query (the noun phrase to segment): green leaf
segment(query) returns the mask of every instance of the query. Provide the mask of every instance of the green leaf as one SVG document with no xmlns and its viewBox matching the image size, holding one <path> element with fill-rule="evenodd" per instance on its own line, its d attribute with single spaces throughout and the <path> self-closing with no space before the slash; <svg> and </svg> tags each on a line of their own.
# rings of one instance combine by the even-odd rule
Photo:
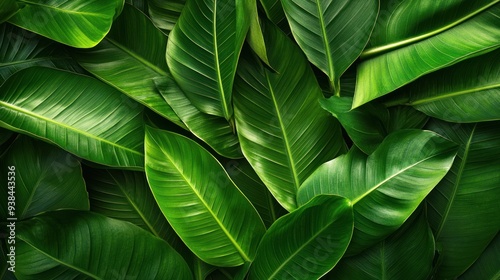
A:
<svg viewBox="0 0 500 280">
<path fill-rule="evenodd" d="M 173 76 L 192 103 L 202 112 L 230 120 L 233 114 L 232 101 L 232 87 L 239 55 L 250 23 L 245 14 L 244 4 L 246 0 L 188 0 L 174 28 L 169 35 L 167 50 L 167 61 Z"/>
<path fill-rule="evenodd" d="M 322 92 L 307 61 L 297 46 L 273 25 L 266 23 L 263 27 L 270 62 L 277 73 L 263 66 L 261 62 L 249 53 L 242 56 L 235 82 L 234 106 L 237 129 L 243 153 L 256 172 L 282 206 L 290 212 L 296 208 L 296 193 L 300 185 L 319 165 L 335 156 L 343 145 L 340 128 L 337 121 L 319 107 L 319 101 L 322 97 Z"/>
<path fill-rule="evenodd" d="M 144 230 L 127 222 L 112 219 L 91 212 L 73 211 L 59 211 L 43 214 L 27 221 L 18 224 L 17 230 L 16 255 L 16 276 L 21 279 L 88 279 L 125 279 L 129 278 L 160 279 L 191 279 L 191 273 L 187 265 L 180 255 L 161 239 L 156 238 Z"/>
<path fill-rule="evenodd" d="M 157 0 L 148 0 L 148 10 L 152 21 L 156 26 L 167 34 L 172 30 L 178 19 L 184 6 L 185 6 L 186 0 L 173 0 L 169 1 Z"/>
<path fill-rule="evenodd" d="M 3 56 L 0 56 L 0 85 L 17 71 L 34 66 L 42 66 L 69 70 L 75 72 L 80 72 L 84 71 L 70 57 L 62 46 L 54 42 L 40 36 L 7 23 L 0 24 L 0 52 Z"/>
<path fill-rule="evenodd" d="M 406 104 L 412 106 L 430 116 L 452 122 L 467 123 L 500 120 L 500 113 L 498 109 L 500 106 L 500 62 L 500 50 L 496 50 L 490 53 L 464 61 L 448 68 L 443 69 L 432 74 L 421 78 L 405 87 L 401 89 L 401 93 L 408 98 Z"/>
<path fill-rule="evenodd" d="M 494 238 L 476 261 L 465 273 L 461 275 L 458 279 L 463 280 L 474 280 L 478 279 L 493 280 L 499 279 L 500 275 L 500 268 L 498 265 L 498 261 L 500 258 L 500 234 L 497 234 L 495 238 Z"/>
<path fill-rule="evenodd" d="M 260 0 L 260 2 L 269 20 L 275 24 L 281 27 L 283 25 L 288 25 L 288 22 L 286 20 L 285 12 L 284 12 L 281 0 Z"/>
<path fill-rule="evenodd" d="M 333 96 L 328 99 L 320 100 L 321 106 L 339 120 L 353 142 L 366 154 L 371 154 L 384 139 L 388 134 L 386 125 L 389 121 L 389 112 L 383 105 L 372 102 L 361 107 L 351 110 L 352 101 L 352 97 L 339 97 Z"/>
<path fill-rule="evenodd" d="M 455 144 L 430 131 L 412 130 L 400 130 L 389 135 L 369 157 L 354 147 L 348 154 L 343 155 L 320 166 L 304 183 L 298 191 L 298 202 L 300 206 L 315 196 L 321 194 L 333 194 L 343 196 L 352 201 L 354 212 L 354 234 L 348 251 L 350 255 L 357 253 L 380 241 L 399 228 L 450 169 L 457 150 Z"/>
<path fill-rule="evenodd" d="M 420 279 L 427 279 L 431 272 L 435 250 L 435 244 L 432 232 L 423 214 L 420 213 L 416 219 L 410 219 L 398 230 L 390 236 L 376 245 L 355 256 L 347 258 L 343 258 L 332 271 L 327 279 L 352 279 L 375 280 L 404 279 L 409 278 L 417 280 Z"/>
<path fill-rule="evenodd" d="M 499 231 L 500 223 L 498 216 L 500 212 L 500 205 L 498 201 L 500 194 L 500 133 L 498 129 L 500 122 L 495 122 L 461 125 L 435 121 L 427 127 L 460 145 L 459 152 L 450 172 L 427 198 L 429 222 L 434 232 L 437 244 L 440 248 L 440 266 L 436 278 L 455 278 L 464 272 L 480 255 L 483 250 Z"/>
<path fill-rule="evenodd" d="M 19 5 L 15 0 L 2 0 L 2 2 L 0 2 L 0 23 L 2 23 L 6 21 L 16 13 L 18 12 L 21 7 Z"/>
<path fill-rule="evenodd" d="M 18 0 L 26 6 L 8 20 L 15 25 L 67 45 L 79 48 L 90 48 L 98 44 L 109 31 L 113 20 L 122 7 L 124 2 L 123 0 L 112 0 L 108 1 L 92 0 Z"/>
<path fill-rule="evenodd" d="M 218 153 L 228 158 L 241 158 L 242 155 L 238 138 L 230 124 L 223 118 L 203 113 L 194 106 L 174 81 L 171 79 L 163 77 L 154 81 L 157 89 L 174 111 L 193 134 L 202 140 Z"/>
<path fill-rule="evenodd" d="M 151 1 L 143 0 L 125 0 L 125 3 L 133 6 L 137 9 L 144 13 L 144 14 L 148 14 L 148 9 L 149 5 L 147 4 Z"/>
<path fill-rule="evenodd" d="M 248 43 L 252 49 L 259 57 L 262 61 L 272 68 L 269 62 L 267 55 L 266 45 L 263 37 L 262 30 L 258 13 L 257 4 L 256 0 L 251 0 L 251 10 L 247 11 L 250 15 L 250 23 L 249 32 L 247 38 Z"/>
<path fill-rule="evenodd" d="M 89 200 L 82 174 L 81 163 L 70 154 L 56 147 L 30 138 L 26 136 L 19 136 L 2 159 L 5 163 L 4 170 L 0 177 L 3 182 L 12 182 L 15 187 L 15 217 L 20 220 L 32 217 L 43 212 L 61 209 L 89 210 Z M 7 204 L 2 202 L 0 212 L 1 217 L 10 217 Z M 15 169 L 14 173 L 7 173 L 7 166 L 13 166 Z M 6 183 L 6 187 L 12 185 Z"/>
<path fill-rule="evenodd" d="M 402 46 L 387 53 L 379 55 L 360 64 L 358 68 L 358 79 L 353 104 L 354 108 L 386 94 L 429 73 L 454 64 L 463 60 L 491 51 L 500 46 L 499 38 L 500 34 L 500 3 L 484 9 L 467 20 L 455 25 L 438 30 L 431 36 L 427 33 L 407 46 Z"/>
<path fill-rule="evenodd" d="M 92 211 L 106 216 L 112 218 L 130 222 L 150 232 L 154 235 L 165 240 L 174 248 L 179 248 L 182 243 L 164 217 L 161 212 L 150 190 L 144 173 L 119 170 L 103 170 L 86 168 L 85 171 L 85 176 L 90 198 L 90 206 Z"/>
<path fill-rule="evenodd" d="M 390 117 L 388 122 L 387 127 L 389 133 L 397 131 L 403 129 L 422 129 L 430 118 L 426 115 L 418 111 L 411 107 L 405 106 L 396 106 L 388 108 Z"/>
<path fill-rule="evenodd" d="M 256 209 L 267 227 L 271 226 L 278 218 L 287 213 L 276 200 L 269 191 L 248 162 L 244 160 L 238 161 L 231 161 L 226 164 L 226 170 L 235 184 L 250 201 Z"/>
<path fill-rule="evenodd" d="M 353 216 L 352 207 L 348 199 L 336 196 L 324 195 L 315 198 L 301 207 L 277 220 L 268 230 L 260 243 L 257 255 L 250 269 L 248 279 L 317 279 L 332 269 L 341 258 L 347 248 L 353 232 Z"/>
<path fill-rule="evenodd" d="M 0 126 L 22 133 L 34 136 L 48 142 L 53 143 L 74 154 L 85 159 L 105 165 L 127 168 L 142 169 L 144 160 L 143 149 L 143 133 L 144 129 L 142 120 L 141 107 L 114 89 L 92 78 L 67 72 L 46 68 L 34 67 L 15 73 L 0 88 Z"/>
<path fill-rule="evenodd" d="M 352 1 L 346 0 L 316 0 L 312 1 L 292 0 L 282 0 L 282 4 L 294 37 L 310 61 L 329 77 L 331 88 L 338 92 L 338 85 L 340 77 L 361 53 L 368 41 L 377 17 L 379 6 L 379 0 Z"/>
<path fill-rule="evenodd" d="M 135 8 L 126 4 L 123 11 L 114 23 L 113 27 L 105 39 L 95 47 L 89 50 L 82 50 L 76 53 L 76 59 L 82 67 L 100 79 L 121 91 L 130 97 L 181 127 L 186 127 L 157 90 L 154 80 L 160 78 L 171 79 L 164 55 L 167 43 L 167 39 L 152 23 L 148 17 Z"/>
<path fill-rule="evenodd" d="M 222 167 L 213 156 L 193 141 L 176 134 L 147 127 L 146 132 L 145 148 L 146 152 L 146 175 L 153 194 L 163 213 L 173 228 L 188 247 L 202 260 L 210 264 L 218 266 L 235 266 L 240 265 L 247 261 L 253 260 L 258 243 L 265 232 L 265 227 L 253 206 L 237 188 Z"/>
</svg>

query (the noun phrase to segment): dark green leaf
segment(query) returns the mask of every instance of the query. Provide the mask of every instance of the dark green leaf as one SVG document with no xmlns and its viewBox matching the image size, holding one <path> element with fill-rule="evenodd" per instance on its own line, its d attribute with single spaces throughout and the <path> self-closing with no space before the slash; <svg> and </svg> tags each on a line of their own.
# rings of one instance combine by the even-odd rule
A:
<svg viewBox="0 0 500 280">
<path fill-rule="evenodd" d="M 498 265 L 498 261 L 500 258 L 500 234 L 497 234 L 496 236 L 490 243 L 473 265 L 463 274 L 458 278 L 461 280 L 474 280 L 478 279 L 491 280 L 495 280 L 500 278 L 500 268 Z"/>
<path fill-rule="evenodd" d="M 17 2 L 18 1 L 12 0 L 2 0 L 2 2 L 0 2 L 0 24 L 6 21 L 12 16 L 21 8 Z"/>
<path fill-rule="evenodd" d="M 156 26 L 167 34 L 172 30 L 180 15 L 182 10 L 184 7 L 186 0 L 172 0 L 168 1 L 160 0 L 148 0 L 148 4 L 149 12 L 151 19 Z"/>
<path fill-rule="evenodd" d="M 418 111 L 411 107 L 405 106 L 396 106 L 389 108 L 389 113 L 390 117 L 387 125 L 387 129 L 389 133 L 397 131 L 403 129 L 422 129 L 430 118 L 426 115 Z"/>
</svg>

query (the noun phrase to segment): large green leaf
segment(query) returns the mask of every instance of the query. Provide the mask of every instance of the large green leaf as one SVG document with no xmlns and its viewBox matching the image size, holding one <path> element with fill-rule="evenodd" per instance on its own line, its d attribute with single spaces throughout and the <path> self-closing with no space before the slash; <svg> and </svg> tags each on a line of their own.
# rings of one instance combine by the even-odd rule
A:
<svg viewBox="0 0 500 280">
<path fill-rule="evenodd" d="M 62 47 L 57 43 L 30 32 L 6 23 L 0 25 L 0 85 L 9 77 L 16 72 L 28 67 L 37 66 L 42 66 L 70 70 L 76 72 L 82 72 L 83 70 L 79 68 L 78 64 L 74 62 Z"/>
<path fill-rule="evenodd" d="M 164 55 L 167 43 L 167 39 L 152 23 L 148 17 L 135 8 L 129 5 L 125 5 L 123 12 L 113 24 L 113 27 L 104 40 L 95 47 L 89 50 L 83 50 L 77 53 L 76 58 L 80 65 L 100 79 L 121 91 L 130 97 L 150 108 L 157 113 L 180 126 L 186 127 L 157 90 L 154 80 L 162 77 L 171 79 Z"/>
<path fill-rule="evenodd" d="M 460 275 L 476 260 L 487 245 L 500 230 L 500 222 L 498 215 L 500 208 L 498 201 L 500 194 L 500 133 L 499 128 L 500 122 L 494 122 L 460 125 L 434 121 L 428 127 L 451 140 L 460 144 L 459 152 L 450 172 L 427 198 L 429 222 L 433 230 L 440 253 L 440 265 L 437 278 L 454 278 Z"/>
<path fill-rule="evenodd" d="M 196 107 L 195 107 L 173 80 L 168 78 L 163 77 L 155 81 L 158 90 L 163 97 L 182 121 L 194 135 L 201 139 L 219 154 L 229 158 L 241 158 L 242 156 L 238 138 L 230 124 L 223 118 L 203 113 Z"/>
<path fill-rule="evenodd" d="M 295 211 L 284 216 L 277 220 L 268 230 L 260 243 L 257 255 L 250 269 L 248 279 L 317 279 L 331 270 L 340 259 L 346 250 L 353 233 L 353 216 L 352 207 L 348 199 L 337 196 L 323 195 L 315 198 Z"/>
<path fill-rule="evenodd" d="M 167 47 L 167 61 L 172 74 L 179 85 L 193 104 L 201 111 L 205 113 L 231 119 L 233 114 L 232 103 L 232 88 L 239 55 L 250 23 L 245 14 L 245 5 L 248 5 L 246 0 L 188 0 L 174 28 L 169 35 L 169 39 Z"/>
<path fill-rule="evenodd" d="M 173 28 L 177 21 L 186 2 L 186 0 L 172 0 L 168 1 L 160 0 L 148 0 L 148 9 L 151 19 L 156 26 L 161 29 L 168 34 Z"/>
<path fill-rule="evenodd" d="M 130 222 L 140 227 L 165 240 L 174 248 L 179 248 L 181 242 L 161 212 L 150 190 L 144 173 L 118 170 L 103 170 L 86 168 L 85 171 L 85 176 L 90 198 L 90 209 L 94 212 L 113 218 Z"/>
<path fill-rule="evenodd" d="M 232 182 L 223 168 L 213 156 L 193 141 L 177 134 L 147 127 L 146 132 L 145 148 L 146 152 L 146 175 L 153 194 L 163 213 L 173 228 L 188 247 L 201 259 L 210 264 L 218 266 L 235 266 L 240 265 L 247 261 L 253 260 L 257 246 L 265 231 L 265 227 L 258 214 L 251 204 Z"/>
<path fill-rule="evenodd" d="M 306 180 L 299 190 L 298 195 L 298 205 L 304 204 L 316 195 L 323 194 L 333 194 L 346 197 L 352 201 L 354 212 L 354 233 L 349 250 L 349 254 L 357 253 L 381 240 L 399 228 L 450 169 L 457 150 L 455 144 L 432 132 L 419 130 L 400 130 L 389 135 L 372 154 L 368 157 L 355 147 L 346 155 L 341 156 L 322 165 Z"/>
<path fill-rule="evenodd" d="M 340 77 L 361 53 L 368 41 L 377 17 L 379 1 L 375 0 L 354 1 L 346 0 L 316 0 L 312 1 L 294 0 L 281 0 L 282 4 L 294 37 L 311 62 L 324 72 L 329 77 L 331 88 L 338 93 L 340 89 L 338 87 Z"/>
<path fill-rule="evenodd" d="M 491 280 L 495 280 L 500 278 L 500 268 L 498 265 L 498 261 L 500 258 L 500 232 L 491 242 L 481 255 L 471 267 L 463 274 L 458 278 L 461 280 L 474 280 L 478 279 Z"/>
<path fill-rule="evenodd" d="M 133 168 L 139 169 L 143 167 L 143 133 L 144 129 L 142 120 L 141 107 L 114 89 L 97 80 L 77 74 L 41 67 L 35 67 L 20 71 L 10 77 L 0 88 L 0 126 L 40 138 L 48 142 L 53 143 L 74 154 L 85 159 L 106 165 Z"/>
<path fill-rule="evenodd" d="M 0 23 L 3 23 L 16 13 L 18 12 L 18 10 L 22 7 L 20 7 L 18 2 L 14 0 L 3 0 L 0 4 Z"/>
<path fill-rule="evenodd" d="M 89 200 L 82 174 L 80 162 L 70 154 L 58 148 L 43 142 L 32 139 L 26 136 L 19 136 L 14 142 L 7 153 L 2 158 L 2 162 L 16 169 L 10 177 L 7 172 L 0 173 L 0 179 L 4 182 L 14 182 L 15 190 L 15 217 L 19 220 L 32 217 L 43 212 L 61 209 L 89 210 Z M 10 217 L 6 202 L 2 201 L 0 211 L 0 217 Z M 7 170 L 6 166 L 1 166 Z"/>
<path fill-rule="evenodd" d="M 16 260 L 16 276 L 21 279 L 141 279 L 191 279 L 191 273 L 183 258 L 165 242 L 142 229 L 130 223 L 109 218 L 91 212 L 73 211 L 58 211 L 46 213 L 17 225 Z"/>
<path fill-rule="evenodd" d="M 404 279 L 410 278 L 416 280 L 423 279 L 427 279 L 432 269 L 435 250 L 435 244 L 432 232 L 423 214 L 416 212 L 419 216 L 415 219 L 409 219 L 400 229 L 390 236 L 376 245 L 355 256 L 342 259 L 330 274 L 328 279 L 346 279 L 381 280 Z"/>
<path fill-rule="evenodd" d="M 500 120 L 500 113 L 498 109 L 500 105 L 500 50 L 496 50 L 490 53 L 470 59 L 423 77 L 401 89 L 401 93 L 402 97 L 398 97 L 399 102 L 412 106 L 430 116 L 452 122 L 469 123 L 496 120 Z"/>
<path fill-rule="evenodd" d="M 463 60 L 495 49 L 500 46 L 500 27 L 500 3 L 494 5 L 475 15 L 469 19 L 457 25 L 441 30 L 433 36 L 425 36 L 407 46 L 402 46 L 387 53 L 379 55 L 360 64 L 358 68 L 358 78 L 353 105 L 353 109 L 369 101 L 384 95 L 426 74 L 454 64 Z"/>
<path fill-rule="evenodd" d="M 110 0 L 106 1 L 96 0 L 17 0 L 25 6 L 8 20 L 9 22 L 18 26 L 67 45 L 82 48 L 89 48 L 95 46 L 109 31 L 114 18 L 121 9 L 124 2 L 123 0 Z"/>
<path fill-rule="evenodd" d="M 300 185 L 319 165 L 335 156 L 344 144 L 338 122 L 319 106 L 319 101 L 322 96 L 321 90 L 307 61 L 297 46 L 272 24 L 267 23 L 263 27 L 270 62 L 277 73 L 271 71 L 250 53 L 246 53 L 241 59 L 235 83 L 234 105 L 237 128 L 243 153 L 256 172 L 282 206 L 289 211 L 296 209 L 296 193 Z"/>
</svg>

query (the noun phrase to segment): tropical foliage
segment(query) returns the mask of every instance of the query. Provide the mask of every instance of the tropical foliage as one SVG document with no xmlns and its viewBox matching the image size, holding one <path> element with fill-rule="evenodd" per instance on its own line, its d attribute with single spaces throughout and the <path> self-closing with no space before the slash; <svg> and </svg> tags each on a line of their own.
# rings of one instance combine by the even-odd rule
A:
<svg viewBox="0 0 500 280">
<path fill-rule="evenodd" d="M 2 233 L 0 272 L 2 279 L 461 279 L 499 279 L 500 171 L 500 0 L 353 0 L 107 0 L 2 0 L 0 7 L 0 146 L 2 199 L 0 203 Z"/>
</svg>

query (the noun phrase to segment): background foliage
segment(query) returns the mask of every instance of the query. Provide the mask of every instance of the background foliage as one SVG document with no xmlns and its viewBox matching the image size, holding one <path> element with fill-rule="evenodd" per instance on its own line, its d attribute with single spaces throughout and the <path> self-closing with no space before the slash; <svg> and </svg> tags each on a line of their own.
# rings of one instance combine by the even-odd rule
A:
<svg viewBox="0 0 500 280">
<path fill-rule="evenodd" d="M 5 237 L 1 245 L 0 276 L 4 279 L 488 279 L 499 280 L 500 174 L 500 0 L 365 0 L 361 1 L 301 0 L 110 0 L 1 0 L 0 7 L 0 176 L 4 193 L 12 191 L 8 166 L 15 166 L 15 209 L 9 208 L 3 194 L 0 204 L 3 235 L 9 217 L 16 217 L 15 274 L 8 269 L 11 245 Z"/>
</svg>

